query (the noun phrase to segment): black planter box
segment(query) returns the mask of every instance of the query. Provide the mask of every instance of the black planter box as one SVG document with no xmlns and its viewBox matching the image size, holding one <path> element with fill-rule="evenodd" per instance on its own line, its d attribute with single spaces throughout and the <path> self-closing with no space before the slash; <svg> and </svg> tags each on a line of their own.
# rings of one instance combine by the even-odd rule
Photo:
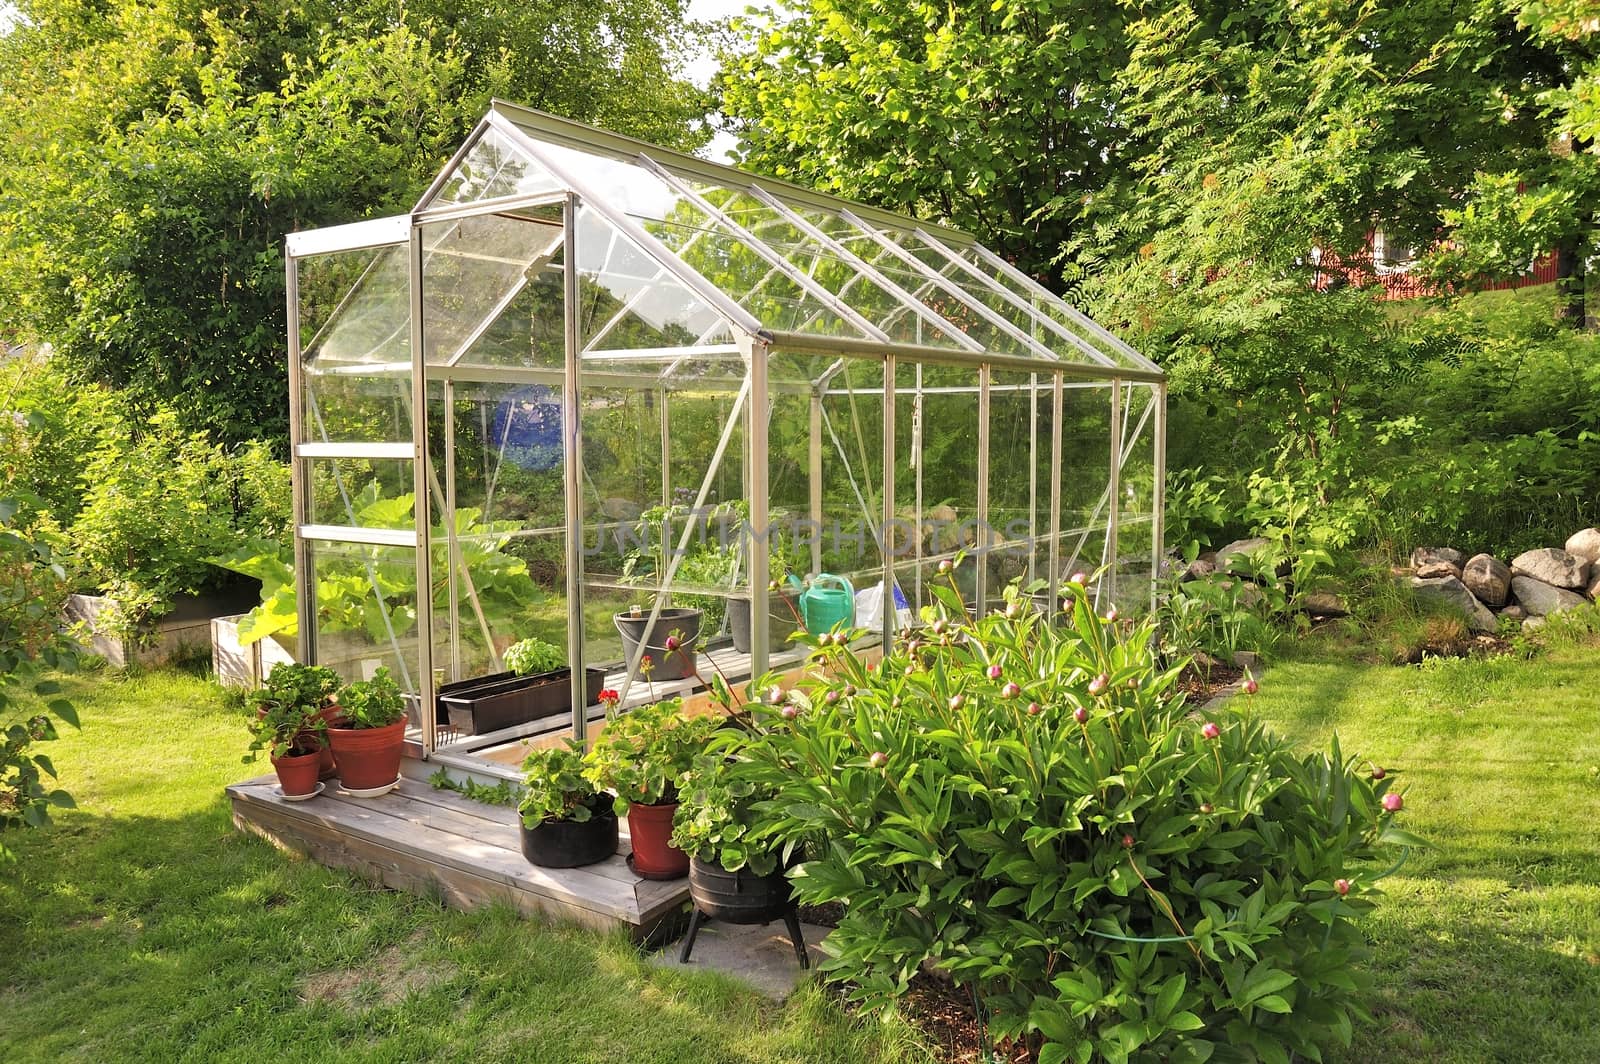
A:
<svg viewBox="0 0 1600 1064">
<path fill-rule="evenodd" d="M 460 735 L 477 735 L 570 712 L 570 668 L 564 667 L 548 673 L 520 676 L 507 672 L 445 685 L 439 690 L 439 717 L 448 716 L 449 725 Z M 585 670 L 585 705 L 596 704 L 605 682 L 605 671 L 591 668 Z"/>
</svg>

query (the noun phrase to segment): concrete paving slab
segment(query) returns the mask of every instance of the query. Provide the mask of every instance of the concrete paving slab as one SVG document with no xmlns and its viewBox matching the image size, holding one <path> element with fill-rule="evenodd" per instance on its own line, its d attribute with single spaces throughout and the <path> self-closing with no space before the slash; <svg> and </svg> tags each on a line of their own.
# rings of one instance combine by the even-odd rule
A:
<svg viewBox="0 0 1600 1064">
<path fill-rule="evenodd" d="M 738 925 L 708 920 L 701 926 L 688 964 L 678 963 L 683 940 L 675 941 L 651 957 L 652 963 L 665 968 L 721 972 L 742 981 L 779 1002 L 785 1000 L 804 979 L 809 977 L 823 956 L 819 944 L 832 930 L 809 924 L 801 924 L 812 966 L 810 971 L 801 968 L 787 930 L 781 920 L 768 925 Z"/>
</svg>

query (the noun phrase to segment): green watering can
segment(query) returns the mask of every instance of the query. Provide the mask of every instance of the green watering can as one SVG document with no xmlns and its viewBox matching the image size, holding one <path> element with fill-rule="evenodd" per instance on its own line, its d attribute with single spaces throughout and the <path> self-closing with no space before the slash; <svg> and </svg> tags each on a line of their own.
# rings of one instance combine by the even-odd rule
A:
<svg viewBox="0 0 1600 1064">
<path fill-rule="evenodd" d="M 800 611 L 806 630 L 813 635 L 820 635 L 841 627 L 848 628 L 853 626 L 855 618 L 855 591 L 846 577 L 823 573 L 812 579 L 799 597 Z"/>
</svg>

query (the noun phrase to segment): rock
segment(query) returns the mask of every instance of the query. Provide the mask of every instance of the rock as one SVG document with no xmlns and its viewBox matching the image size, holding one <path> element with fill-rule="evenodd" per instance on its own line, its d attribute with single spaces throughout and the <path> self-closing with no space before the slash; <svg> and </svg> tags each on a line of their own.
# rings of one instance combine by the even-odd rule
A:
<svg viewBox="0 0 1600 1064">
<path fill-rule="evenodd" d="M 1254 673 L 1259 673 L 1261 664 L 1260 655 L 1254 651 L 1238 650 L 1232 656 L 1232 662 L 1235 667 Z"/>
<path fill-rule="evenodd" d="M 1238 605 L 1246 609 L 1255 609 L 1263 602 L 1264 594 L 1256 584 L 1247 580 L 1238 581 L 1237 601 Z M 1222 580 L 1216 586 L 1225 591 L 1232 590 L 1235 586 L 1235 580 Z"/>
<path fill-rule="evenodd" d="M 1540 548 L 1519 554 L 1511 563 L 1511 569 L 1514 576 L 1528 577 L 1552 586 L 1571 590 L 1587 588 L 1590 571 L 1590 563 L 1559 548 Z"/>
<path fill-rule="evenodd" d="M 1214 553 L 1209 552 L 1200 555 L 1187 566 L 1181 579 L 1184 582 L 1205 578 L 1214 574 L 1217 570 L 1216 560 L 1218 556 Z"/>
<path fill-rule="evenodd" d="M 1217 569 L 1236 573 L 1241 576 L 1245 560 L 1244 556 L 1253 554 L 1267 547 L 1267 540 L 1257 537 L 1230 542 L 1216 552 L 1214 563 Z"/>
<path fill-rule="evenodd" d="M 1301 598 L 1301 607 L 1305 613 L 1326 617 L 1344 617 L 1349 615 L 1348 607 L 1340 595 L 1330 592 L 1311 592 Z"/>
<path fill-rule="evenodd" d="M 1576 533 L 1566 541 L 1565 551 L 1593 565 L 1600 562 L 1600 528 L 1589 527 Z"/>
<path fill-rule="evenodd" d="M 1415 575 L 1420 578 L 1427 579 L 1435 579 L 1447 577 L 1462 579 L 1463 571 L 1458 565 L 1444 561 L 1433 561 L 1416 568 Z"/>
<path fill-rule="evenodd" d="M 1489 554 L 1480 553 L 1468 560 L 1462 571 L 1462 579 L 1469 591 L 1482 601 L 1491 606 L 1505 605 L 1512 575 L 1510 568 Z"/>
<path fill-rule="evenodd" d="M 1522 623 L 1522 627 L 1524 631 L 1532 631 L 1543 627 L 1548 622 L 1544 616 L 1529 616 Z"/>
<path fill-rule="evenodd" d="M 1444 547 L 1437 548 L 1417 548 L 1412 553 L 1410 561 L 1412 569 L 1419 569 L 1424 566 L 1440 562 L 1445 562 L 1460 568 L 1466 560 L 1466 556 L 1461 552 L 1452 548 Z"/>
<path fill-rule="evenodd" d="M 1514 620 L 1524 620 L 1528 615 L 1525 609 L 1518 605 L 1513 604 L 1506 606 L 1498 612 L 1498 616 Z"/>
<path fill-rule="evenodd" d="M 1461 580 L 1451 577 L 1429 578 L 1414 577 L 1411 581 L 1411 588 L 1418 599 L 1427 599 L 1446 604 L 1464 614 L 1471 629 L 1476 632 L 1492 632 L 1497 630 L 1497 623 L 1493 614 L 1468 590 Z"/>
<path fill-rule="evenodd" d="M 1596 564 L 1593 568 L 1591 581 L 1586 591 L 1587 596 L 1592 600 L 1600 603 L 1600 564 Z"/>
<path fill-rule="evenodd" d="M 1539 617 L 1585 604 L 1586 600 L 1581 595 L 1523 575 L 1514 575 L 1511 584 L 1512 593 L 1516 600 L 1531 616 Z"/>
</svg>

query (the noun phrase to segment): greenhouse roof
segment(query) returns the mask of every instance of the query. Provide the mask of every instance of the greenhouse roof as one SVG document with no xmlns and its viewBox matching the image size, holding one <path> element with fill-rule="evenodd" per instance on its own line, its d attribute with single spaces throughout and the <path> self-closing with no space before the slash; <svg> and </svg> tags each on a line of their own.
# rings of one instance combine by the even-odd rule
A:
<svg viewBox="0 0 1600 1064">
<path fill-rule="evenodd" d="M 558 226 L 556 204 L 570 192 L 580 197 L 577 236 L 580 273 L 602 283 L 623 307 L 584 340 L 584 358 L 609 360 L 644 346 L 693 357 L 696 348 L 726 356 L 739 333 L 781 346 L 874 353 L 899 348 L 977 358 L 996 355 L 1007 364 L 1041 363 L 1074 375 L 1159 380 L 1162 372 L 1144 356 L 964 233 L 739 170 L 497 100 L 486 117 L 416 205 L 417 222 L 458 217 L 473 208 L 551 199 L 549 211 L 524 216 Z M 530 248 L 522 233 L 518 252 L 477 247 L 476 284 L 488 310 L 506 303 L 559 254 L 559 232 L 550 247 Z"/>
</svg>

